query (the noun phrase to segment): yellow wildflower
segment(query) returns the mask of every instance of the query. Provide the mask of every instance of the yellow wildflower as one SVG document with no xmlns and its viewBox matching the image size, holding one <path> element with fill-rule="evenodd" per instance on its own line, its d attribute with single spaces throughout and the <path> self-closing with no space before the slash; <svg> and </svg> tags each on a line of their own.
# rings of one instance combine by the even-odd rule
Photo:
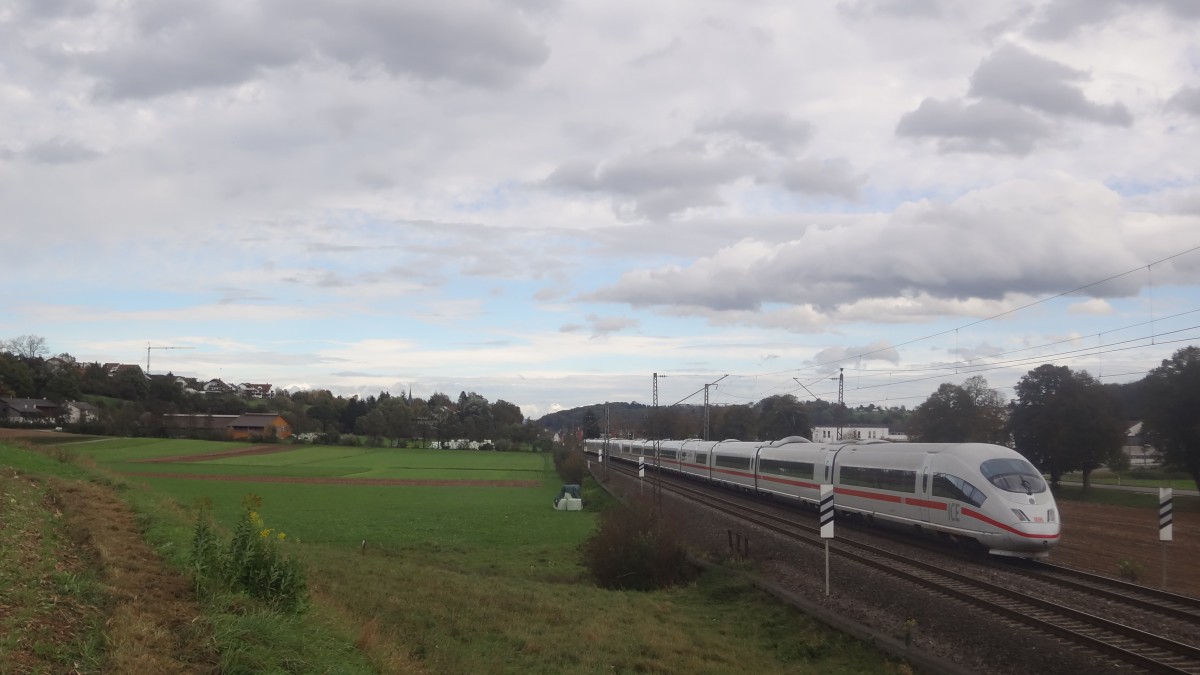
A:
<svg viewBox="0 0 1200 675">
<path fill-rule="evenodd" d="M 268 538 L 273 530 L 272 528 L 267 528 L 262 530 L 261 529 L 260 535 L 263 539 Z"/>
<path fill-rule="evenodd" d="M 277 537 L 278 541 L 282 541 L 281 542 L 285 540 L 285 533 L 280 531 L 277 535 Z"/>
</svg>

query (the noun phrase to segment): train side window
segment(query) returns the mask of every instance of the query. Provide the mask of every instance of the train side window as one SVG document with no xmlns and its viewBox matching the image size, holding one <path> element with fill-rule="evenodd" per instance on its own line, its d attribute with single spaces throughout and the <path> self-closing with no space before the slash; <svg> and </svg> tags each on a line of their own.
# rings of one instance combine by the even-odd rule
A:
<svg viewBox="0 0 1200 675">
<path fill-rule="evenodd" d="M 748 470 L 751 465 L 751 459 L 747 457 L 738 457 L 715 454 L 715 465 L 719 467 Z"/>
<path fill-rule="evenodd" d="M 910 493 L 916 493 L 916 472 L 898 469 L 850 466 L 842 465 L 840 477 L 843 484 L 897 492 Z"/>
<path fill-rule="evenodd" d="M 696 463 L 706 465 L 707 467 L 708 457 L 707 453 L 697 453 L 696 458 Z"/>
<path fill-rule="evenodd" d="M 968 503 L 979 508 L 986 501 L 987 497 L 970 483 L 954 475 L 938 473 L 934 475 L 933 486 L 933 496 L 947 498 Z"/>
<path fill-rule="evenodd" d="M 793 478 L 813 479 L 815 467 L 813 463 L 809 462 L 797 462 L 781 460 L 761 459 L 759 464 L 761 472 Z"/>
</svg>

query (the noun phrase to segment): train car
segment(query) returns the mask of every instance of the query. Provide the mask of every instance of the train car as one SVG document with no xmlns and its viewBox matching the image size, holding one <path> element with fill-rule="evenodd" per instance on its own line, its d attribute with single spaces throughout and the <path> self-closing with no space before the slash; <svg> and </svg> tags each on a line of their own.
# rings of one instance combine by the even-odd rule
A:
<svg viewBox="0 0 1200 675">
<path fill-rule="evenodd" d="M 800 437 L 790 437 L 769 443 L 733 441 L 659 441 L 659 463 L 664 469 L 735 488 L 816 506 L 821 484 L 833 483 L 836 511 L 872 522 L 950 538 L 974 540 L 995 555 L 1043 558 L 1059 540 L 1061 527 L 1057 506 L 1040 472 L 1021 455 L 1003 446 L 974 443 L 946 444 L 891 443 L 878 440 L 817 444 Z M 640 455 L 653 468 L 655 441 L 631 441 L 629 453 L 618 456 L 635 461 Z"/>
<path fill-rule="evenodd" d="M 712 448 L 717 445 L 717 442 L 697 439 L 691 439 L 686 441 L 681 449 L 680 460 L 680 472 L 685 475 L 707 481 L 711 479 Z"/>
</svg>

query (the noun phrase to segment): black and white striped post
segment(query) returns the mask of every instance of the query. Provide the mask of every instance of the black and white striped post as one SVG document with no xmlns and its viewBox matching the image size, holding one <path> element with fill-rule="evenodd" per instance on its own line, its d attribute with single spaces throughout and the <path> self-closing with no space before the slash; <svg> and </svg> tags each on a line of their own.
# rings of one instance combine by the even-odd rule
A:
<svg viewBox="0 0 1200 675">
<path fill-rule="evenodd" d="M 829 540 L 834 538 L 834 490 L 832 484 L 822 484 L 820 491 L 820 506 L 819 511 L 820 535 L 825 541 L 825 569 L 826 595 L 830 596 L 830 582 L 829 561 L 830 547 Z"/>
<path fill-rule="evenodd" d="M 1159 516 L 1159 538 L 1162 543 L 1163 559 L 1162 584 L 1165 590 L 1167 583 L 1167 547 L 1166 542 L 1173 540 L 1173 488 L 1159 488 L 1160 497 Z"/>
<path fill-rule="evenodd" d="M 639 456 L 638 461 L 639 494 L 641 493 L 645 475 L 644 456 Z"/>
</svg>

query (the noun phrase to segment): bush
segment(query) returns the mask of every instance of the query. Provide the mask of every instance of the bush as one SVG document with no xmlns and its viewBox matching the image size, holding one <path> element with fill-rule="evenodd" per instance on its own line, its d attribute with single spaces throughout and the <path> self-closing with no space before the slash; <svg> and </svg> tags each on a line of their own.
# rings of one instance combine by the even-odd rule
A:
<svg viewBox="0 0 1200 675">
<path fill-rule="evenodd" d="M 693 570 L 687 562 L 684 544 L 678 535 L 679 529 L 648 501 L 640 500 L 633 506 L 621 506 L 603 513 L 597 532 L 584 543 L 582 549 L 584 565 L 599 586 L 611 589 L 652 590 L 685 582 L 693 578 Z"/>
<path fill-rule="evenodd" d="M 587 470 L 586 460 L 582 450 L 572 450 L 560 449 L 554 453 L 554 460 L 557 473 L 566 484 L 581 484 Z"/>
<path fill-rule="evenodd" d="M 266 527 L 258 511 L 262 502 L 261 497 L 251 494 L 243 498 L 243 511 L 228 547 L 224 546 L 213 525 L 211 502 L 205 501 L 200 504 L 194 531 L 190 564 L 197 593 L 204 597 L 220 590 L 241 591 L 261 600 L 273 609 L 289 612 L 300 612 L 308 607 L 307 586 L 302 571 L 295 561 L 283 555 L 280 549 L 286 538 L 285 534 Z"/>
</svg>

